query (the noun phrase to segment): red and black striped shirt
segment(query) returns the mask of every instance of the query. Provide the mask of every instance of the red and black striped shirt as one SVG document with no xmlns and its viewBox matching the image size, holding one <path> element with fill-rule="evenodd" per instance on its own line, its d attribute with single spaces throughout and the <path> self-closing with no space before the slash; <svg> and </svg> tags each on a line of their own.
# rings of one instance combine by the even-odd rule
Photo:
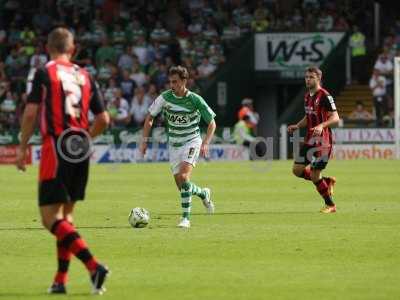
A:
<svg viewBox="0 0 400 300">
<path fill-rule="evenodd" d="M 34 78 L 31 92 L 28 97 L 27 103 L 36 103 L 41 105 L 40 127 L 43 138 L 47 136 L 59 136 L 65 129 L 74 128 L 88 130 L 89 126 L 89 122 L 88 117 L 89 109 L 96 115 L 104 111 L 104 106 L 101 94 L 96 84 L 85 69 L 71 63 L 56 60 L 48 62 L 45 67 L 36 71 Z"/>
<path fill-rule="evenodd" d="M 321 88 L 312 96 L 307 92 L 304 98 L 305 109 L 305 113 L 307 118 L 307 132 L 305 142 L 305 144 L 312 146 L 318 145 L 322 144 L 327 146 L 333 144 L 332 137 L 332 133 L 329 127 L 324 128 L 321 136 L 317 138 L 313 137 L 313 133 L 312 128 L 328 120 L 328 112 L 336 111 L 336 106 L 333 98 L 326 89 Z"/>
</svg>

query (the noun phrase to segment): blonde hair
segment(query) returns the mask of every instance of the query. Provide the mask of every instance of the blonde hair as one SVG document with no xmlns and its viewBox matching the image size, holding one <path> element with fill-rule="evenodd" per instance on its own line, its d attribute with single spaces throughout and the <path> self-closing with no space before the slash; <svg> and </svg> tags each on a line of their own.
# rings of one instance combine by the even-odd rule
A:
<svg viewBox="0 0 400 300">
<path fill-rule="evenodd" d="M 56 28 L 56 29 L 52 30 L 48 36 L 47 46 L 50 52 L 61 54 L 65 54 L 70 53 L 74 46 L 74 39 L 72 34 L 68 29 L 60 27 Z"/>
</svg>

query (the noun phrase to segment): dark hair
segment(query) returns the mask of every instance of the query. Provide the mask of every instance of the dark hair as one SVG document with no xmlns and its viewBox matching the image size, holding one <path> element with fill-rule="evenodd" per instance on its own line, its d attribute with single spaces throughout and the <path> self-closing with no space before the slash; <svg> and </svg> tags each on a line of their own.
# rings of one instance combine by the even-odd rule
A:
<svg viewBox="0 0 400 300">
<path fill-rule="evenodd" d="M 306 72 L 312 73 L 316 74 L 320 81 L 321 79 L 322 81 L 322 72 L 318 67 L 314 66 L 310 66 L 306 68 Z"/>
<path fill-rule="evenodd" d="M 47 48 L 48 46 L 50 52 L 55 52 L 61 54 L 67 53 L 70 52 L 74 44 L 73 40 L 74 40 L 72 33 L 67 29 L 62 27 L 58 27 L 51 31 L 49 35 L 48 34 Z"/>
<path fill-rule="evenodd" d="M 189 78 L 189 74 L 187 69 L 186 68 L 179 65 L 180 66 L 174 66 L 169 69 L 169 76 L 177 74 L 175 75 L 177 75 L 181 78 L 179 79 L 187 79 Z"/>
<path fill-rule="evenodd" d="M 244 120 L 242 121 L 249 121 L 250 120 L 250 116 L 247 114 L 245 115 L 244 115 L 242 119 Z"/>
<path fill-rule="evenodd" d="M 356 102 L 356 106 L 359 105 L 364 106 L 363 102 L 359 100 L 359 101 Z"/>
</svg>

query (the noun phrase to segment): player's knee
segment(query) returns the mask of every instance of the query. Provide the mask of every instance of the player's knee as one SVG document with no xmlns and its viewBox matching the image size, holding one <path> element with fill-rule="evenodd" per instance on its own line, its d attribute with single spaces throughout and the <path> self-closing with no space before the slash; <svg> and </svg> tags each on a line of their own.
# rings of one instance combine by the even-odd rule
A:
<svg viewBox="0 0 400 300">
<path fill-rule="evenodd" d="M 51 219 L 46 217 L 42 217 L 41 220 L 41 222 L 43 226 L 44 227 L 48 230 L 50 231 L 52 227 L 52 224 L 55 222 Z"/>
<path fill-rule="evenodd" d="M 188 191 L 190 188 L 190 184 L 188 180 L 184 180 L 182 183 L 181 187 L 183 190 Z"/>
<path fill-rule="evenodd" d="M 182 184 L 185 182 L 189 181 L 189 175 L 186 173 L 182 173 L 178 175 L 179 180 L 181 183 Z"/>
<path fill-rule="evenodd" d="M 304 168 L 294 167 L 293 167 L 292 171 L 295 176 L 297 177 L 301 177 L 303 176 Z"/>
</svg>

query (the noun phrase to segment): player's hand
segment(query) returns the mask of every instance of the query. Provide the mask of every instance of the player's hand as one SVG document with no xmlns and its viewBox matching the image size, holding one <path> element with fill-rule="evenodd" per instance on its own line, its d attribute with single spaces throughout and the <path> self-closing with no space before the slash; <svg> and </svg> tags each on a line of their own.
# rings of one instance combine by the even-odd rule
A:
<svg viewBox="0 0 400 300">
<path fill-rule="evenodd" d="M 144 156 L 146 152 L 147 148 L 147 143 L 143 141 L 143 143 L 142 141 L 139 147 L 139 152 L 142 153 L 140 154 Z"/>
<path fill-rule="evenodd" d="M 311 129 L 312 133 L 313 131 L 313 136 L 320 136 L 322 133 L 323 129 L 323 125 L 321 124 L 320 124 L 312 128 Z"/>
<path fill-rule="evenodd" d="M 295 131 L 299 129 L 298 125 L 289 125 L 287 129 L 290 134 L 291 134 Z"/>
<path fill-rule="evenodd" d="M 26 158 L 26 151 L 25 149 L 21 149 L 21 147 L 19 147 L 17 148 L 16 159 L 16 163 L 15 163 L 18 170 L 21 171 L 25 172 L 26 170 L 25 162 Z"/>
<path fill-rule="evenodd" d="M 205 158 L 207 158 L 209 154 L 209 147 L 208 143 L 205 143 L 203 142 L 200 149 L 200 155 L 204 157 Z"/>
</svg>

